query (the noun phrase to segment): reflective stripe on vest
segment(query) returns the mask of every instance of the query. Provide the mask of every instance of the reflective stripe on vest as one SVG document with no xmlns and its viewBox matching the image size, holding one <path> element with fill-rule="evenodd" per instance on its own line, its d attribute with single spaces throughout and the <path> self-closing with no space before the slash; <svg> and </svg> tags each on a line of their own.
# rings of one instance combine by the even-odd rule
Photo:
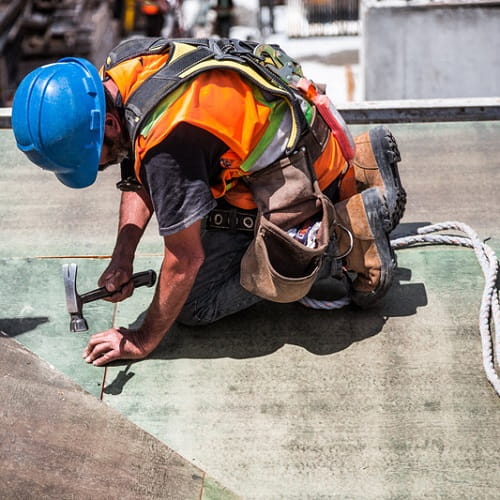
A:
<svg viewBox="0 0 500 500">
<path fill-rule="evenodd" d="M 164 140 L 179 123 L 184 122 L 204 129 L 217 137 L 228 146 L 229 152 L 223 155 L 223 165 L 227 171 L 231 171 L 231 177 L 237 177 L 254 172 L 253 166 L 262 155 L 267 154 L 277 159 L 286 148 L 286 138 L 281 144 L 272 142 L 283 120 L 287 107 L 282 100 L 267 102 L 259 92 L 233 72 L 214 70 L 200 75 L 192 81 L 179 88 L 158 105 L 144 125 L 135 141 L 136 173 L 139 173 L 141 160 L 149 150 Z M 277 149 L 274 154 L 269 148 Z"/>
</svg>

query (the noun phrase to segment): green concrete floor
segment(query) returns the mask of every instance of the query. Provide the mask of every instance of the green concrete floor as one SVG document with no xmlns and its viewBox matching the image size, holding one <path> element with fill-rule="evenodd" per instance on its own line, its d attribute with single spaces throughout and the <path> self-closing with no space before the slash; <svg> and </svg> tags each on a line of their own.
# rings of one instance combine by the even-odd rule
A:
<svg viewBox="0 0 500 500">
<path fill-rule="evenodd" d="M 65 306 L 61 264 L 77 262 L 79 292 L 91 290 L 108 261 L 114 240 L 119 192 L 114 188 L 117 172 L 105 171 L 93 187 L 77 191 L 62 187 L 52 175 L 31 165 L 15 148 L 11 130 L 0 131 L 3 156 L 0 172 L 0 274 L 3 284 L 0 294 L 0 330 L 96 398 L 105 401 L 101 411 L 117 410 L 141 431 L 157 438 L 210 480 L 205 494 L 220 499 L 236 495 L 249 499 L 382 499 L 409 498 L 498 499 L 500 448 L 500 401 L 483 374 L 478 319 L 483 279 L 473 252 L 464 248 L 432 247 L 398 251 L 399 267 L 396 281 L 384 302 L 374 310 L 311 311 L 296 304 L 262 304 L 204 329 L 175 326 L 154 354 L 141 362 L 115 364 L 105 369 L 86 365 L 80 357 L 89 335 L 113 324 L 127 326 L 139 321 L 154 291 L 140 288 L 131 299 L 116 306 L 101 301 L 83 306 L 90 328 L 89 334 L 71 334 Z M 401 176 L 409 194 L 408 208 L 397 234 L 426 223 L 456 220 L 470 224 L 499 253 L 500 122 L 390 126 L 398 140 L 403 157 Z M 153 222 L 140 247 L 135 270 L 158 269 L 161 261 L 161 242 Z M 151 498 L 188 498 L 178 489 L 178 495 L 150 494 Z M 8 453 L 0 443 L 0 458 Z M 82 489 L 81 498 L 89 498 L 87 490 Z M 7 489 L 2 497 L 15 498 Z M 352 127 L 358 133 L 367 127 Z M 16 461 L 23 467 L 22 455 Z"/>
</svg>

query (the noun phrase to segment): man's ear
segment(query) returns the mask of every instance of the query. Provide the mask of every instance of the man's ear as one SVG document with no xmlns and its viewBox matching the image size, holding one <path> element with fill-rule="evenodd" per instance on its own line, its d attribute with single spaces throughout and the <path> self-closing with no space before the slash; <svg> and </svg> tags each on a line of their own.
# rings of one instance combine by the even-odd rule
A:
<svg viewBox="0 0 500 500">
<path fill-rule="evenodd" d="M 121 132 L 121 127 L 119 119 L 113 113 L 107 112 L 105 116 L 105 135 L 111 138 L 111 139 L 115 138 L 119 136 Z"/>
</svg>

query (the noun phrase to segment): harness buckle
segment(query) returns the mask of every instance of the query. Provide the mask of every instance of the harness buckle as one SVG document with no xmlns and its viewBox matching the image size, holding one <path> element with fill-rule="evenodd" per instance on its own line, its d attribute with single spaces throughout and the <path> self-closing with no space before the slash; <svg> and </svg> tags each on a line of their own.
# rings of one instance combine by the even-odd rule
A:
<svg viewBox="0 0 500 500">
<path fill-rule="evenodd" d="M 261 44 L 254 48 L 253 54 L 257 57 L 264 63 L 266 67 L 280 77 L 285 82 L 290 84 L 299 80 L 303 75 L 302 69 L 299 63 L 288 55 L 282 49 L 274 47 L 268 44 Z"/>
</svg>

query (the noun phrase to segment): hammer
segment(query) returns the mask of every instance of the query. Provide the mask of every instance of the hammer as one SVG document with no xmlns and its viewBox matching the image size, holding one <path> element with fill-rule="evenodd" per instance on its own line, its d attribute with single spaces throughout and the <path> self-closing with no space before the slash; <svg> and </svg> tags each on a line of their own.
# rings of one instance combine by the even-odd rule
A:
<svg viewBox="0 0 500 500">
<path fill-rule="evenodd" d="M 70 328 L 70 332 L 84 332 L 88 330 L 88 325 L 86 320 L 83 316 L 83 304 L 108 297 L 119 291 L 111 292 L 107 291 L 105 287 L 99 288 L 81 295 L 78 294 L 76 287 L 77 265 L 73 263 L 63 265 L 63 273 L 67 308 L 71 317 Z M 153 286 L 156 280 L 156 273 L 150 269 L 150 270 L 133 274 L 130 281 L 134 284 L 134 287 L 148 286 L 149 287 Z"/>
</svg>

